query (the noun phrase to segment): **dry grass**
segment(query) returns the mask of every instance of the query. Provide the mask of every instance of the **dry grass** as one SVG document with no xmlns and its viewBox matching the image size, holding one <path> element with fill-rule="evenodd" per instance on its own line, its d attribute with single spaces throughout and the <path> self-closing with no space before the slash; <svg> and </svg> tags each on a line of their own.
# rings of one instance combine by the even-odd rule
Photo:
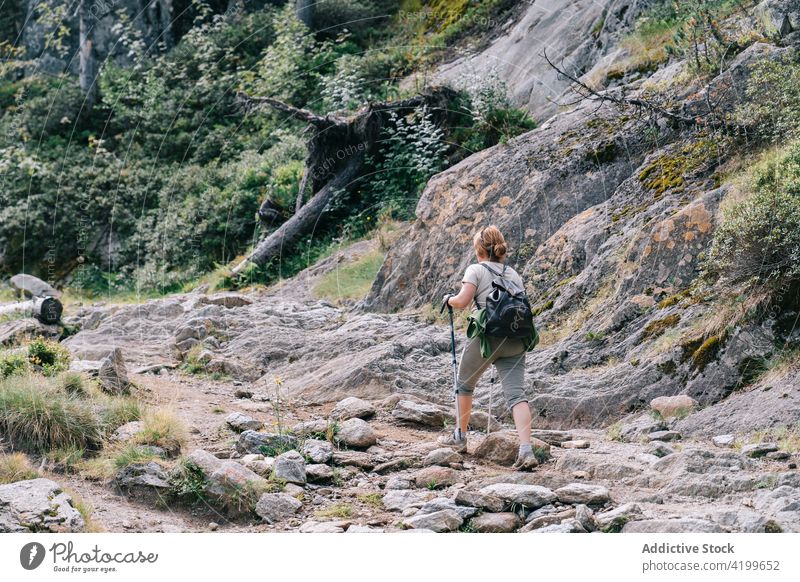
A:
<svg viewBox="0 0 800 582">
<path fill-rule="evenodd" d="M 147 410 L 142 418 L 143 424 L 143 430 L 135 436 L 134 441 L 139 444 L 157 446 L 169 451 L 179 450 L 186 444 L 188 436 L 185 424 L 168 410 Z"/>
<path fill-rule="evenodd" d="M 19 481 L 34 479 L 40 476 L 38 472 L 31 466 L 27 456 L 21 453 L 12 453 L 8 454 L 0 454 L 0 484 L 4 484 L 13 483 Z"/>
</svg>

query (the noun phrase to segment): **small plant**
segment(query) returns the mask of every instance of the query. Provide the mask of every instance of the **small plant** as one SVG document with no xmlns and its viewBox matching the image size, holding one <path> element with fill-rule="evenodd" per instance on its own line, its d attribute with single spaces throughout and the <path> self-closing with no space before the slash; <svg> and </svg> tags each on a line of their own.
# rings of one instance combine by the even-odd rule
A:
<svg viewBox="0 0 800 582">
<path fill-rule="evenodd" d="M 336 503 L 315 512 L 315 516 L 318 518 L 337 518 L 344 519 L 352 517 L 354 514 L 354 510 L 351 504 L 345 503 Z"/>
<path fill-rule="evenodd" d="M 0 382 L 0 433 L 7 437 L 15 448 L 41 453 L 60 448 L 74 447 L 84 449 L 95 449 L 100 447 L 100 426 L 89 403 L 71 396 L 65 395 L 53 387 L 50 380 L 27 376 L 14 376 Z"/>
<path fill-rule="evenodd" d="M 187 431 L 183 422 L 167 411 L 158 410 L 156 411 L 147 411 L 143 417 L 143 429 L 135 435 L 134 440 L 137 444 L 161 447 L 171 454 L 177 454 L 186 442 L 187 438 Z"/>
<path fill-rule="evenodd" d="M 170 476 L 171 492 L 177 499 L 190 505 L 196 505 L 207 502 L 206 490 L 209 484 L 207 477 L 200 468 L 190 461 L 186 459 L 181 459 Z"/>
<path fill-rule="evenodd" d="M 91 533 L 101 533 L 105 531 L 101 525 L 93 519 L 92 515 L 94 510 L 93 506 L 69 489 L 65 487 L 65 491 L 72 499 L 72 506 L 79 512 L 85 523 L 84 532 Z"/>
<path fill-rule="evenodd" d="M 622 441 L 621 430 L 621 421 L 616 421 L 608 427 L 607 432 L 608 440 L 620 442 Z"/>
<path fill-rule="evenodd" d="M 598 332 L 590 331 L 585 334 L 586 341 L 595 342 L 599 342 L 603 340 L 606 335 L 602 332 Z"/>
<path fill-rule="evenodd" d="M 202 344 L 194 344 L 186 354 L 182 363 L 180 369 L 189 374 L 202 374 L 206 373 L 206 367 L 207 361 L 201 356 L 204 350 Z"/>
<path fill-rule="evenodd" d="M 15 353 L 2 353 L 0 356 L 0 380 L 15 375 L 23 374 L 29 370 L 29 361 L 24 355 Z"/>
<path fill-rule="evenodd" d="M 68 369 L 70 361 L 70 356 L 67 349 L 57 342 L 51 341 L 40 337 L 31 341 L 28 345 L 27 349 L 28 359 L 32 366 L 46 376 L 53 376 Z"/>
<path fill-rule="evenodd" d="M 138 399 L 130 396 L 125 396 L 121 397 L 108 397 L 100 409 L 100 418 L 103 430 L 106 434 L 111 433 L 121 426 L 131 421 L 141 420 L 144 414 L 144 407 Z"/>
<path fill-rule="evenodd" d="M 66 473 L 71 473 L 76 472 L 81 460 L 83 459 L 85 451 L 83 449 L 75 447 L 64 447 L 54 449 L 47 452 L 44 456 L 51 468 L 56 471 Z"/>
<path fill-rule="evenodd" d="M 73 372 L 62 372 L 57 378 L 57 385 L 60 390 L 70 395 L 85 397 L 88 394 L 84 385 L 84 380 L 81 374 Z"/>
<path fill-rule="evenodd" d="M 377 492 L 372 492 L 374 493 L 361 494 L 357 496 L 358 500 L 367 505 L 377 508 L 383 508 L 383 501 L 381 493 Z"/>
<path fill-rule="evenodd" d="M 38 478 L 40 476 L 36 470 L 31 466 L 27 456 L 21 453 L 11 453 L 9 454 L 0 454 L 0 485 Z"/>
<path fill-rule="evenodd" d="M 131 443 L 126 443 L 119 448 L 111 452 L 111 460 L 116 469 L 121 469 L 133 464 L 144 463 L 161 458 L 146 446 L 139 445 Z"/>
</svg>

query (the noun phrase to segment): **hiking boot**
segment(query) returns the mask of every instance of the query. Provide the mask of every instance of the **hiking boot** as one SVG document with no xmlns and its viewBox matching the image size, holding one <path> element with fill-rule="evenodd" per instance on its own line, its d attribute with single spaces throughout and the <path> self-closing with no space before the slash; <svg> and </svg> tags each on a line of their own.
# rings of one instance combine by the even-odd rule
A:
<svg viewBox="0 0 800 582">
<path fill-rule="evenodd" d="M 457 452 L 466 452 L 467 448 L 467 443 L 466 436 L 462 434 L 460 438 L 456 438 L 455 431 L 441 436 L 437 440 L 438 444 L 451 448 Z"/>
<path fill-rule="evenodd" d="M 534 469 L 539 466 L 539 463 L 535 456 L 533 452 L 528 452 L 518 456 L 518 457 L 512 467 L 512 468 L 519 471 L 529 471 Z"/>
</svg>

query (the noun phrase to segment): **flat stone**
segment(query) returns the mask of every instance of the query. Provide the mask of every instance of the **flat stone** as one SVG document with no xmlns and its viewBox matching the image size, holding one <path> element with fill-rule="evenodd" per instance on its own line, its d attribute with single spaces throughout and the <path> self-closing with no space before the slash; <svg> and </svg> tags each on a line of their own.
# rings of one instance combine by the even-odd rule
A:
<svg viewBox="0 0 800 582">
<path fill-rule="evenodd" d="M 600 505 L 610 501 L 610 494 L 607 488 L 603 486 L 585 483 L 572 483 L 555 490 L 555 494 L 561 503 L 570 504 Z"/>
<path fill-rule="evenodd" d="M 305 436 L 315 434 L 319 434 L 323 435 L 328 431 L 329 425 L 329 421 L 323 419 L 304 421 L 296 424 L 292 427 L 291 432 L 297 435 Z"/>
<path fill-rule="evenodd" d="M 269 523 L 274 523 L 287 518 L 295 514 L 302 506 L 302 502 L 287 493 L 264 493 L 256 504 L 255 511 L 262 519 Z"/>
<path fill-rule="evenodd" d="M 237 432 L 242 432 L 246 430 L 259 430 L 264 424 L 260 421 L 256 420 L 249 416 L 240 412 L 233 412 L 226 417 L 225 421 L 230 428 Z"/>
<path fill-rule="evenodd" d="M 669 441 L 680 440 L 681 436 L 677 431 L 665 430 L 648 433 L 648 437 L 650 441 Z"/>
<path fill-rule="evenodd" d="M 549 525 L 541 528 L 531 530 L 530 533 L 586 533 L 586 531 L 577 519 L 571 518 L 561 523 Z"/>
<path fill-rule="evenodd" d="M 389 490 L 383 497 L 383 502 L 384 508 L 388 511 L 396 511 L 401 512 L 412 507 L 417 509 L 423 506 L 430 495 L 425 492 L 410 490 Z"/>
<path fill-rule="evenodd" d="M 364 449 L 376 444 L 377 440 L 377 436 L 371 426 L 365 421 L 359 418 L 351 418 L 339 424 L 338 429 L 334 437 L 336 441 L 349 447 Z"/>
<path fill-rule="evenodd" d="M 450 486 L 462 480 L 459 471 L 447 467 L 435 466 L 436 465 L 424 468 L 418 471 L 414 475 L 414 479 L 417 487 L 435 489 Z"/>
<path fill-rule="evenodd" d="M 131 440 L 144 429 L 144 423 L 141 421 L 132 421 L 118 427 L 111 436 L 109 439 L 120 442 L 126 442 Z"/>
<path fill-rule="evenodd" d="M 386 482 L 384 489 L 388 491 L 389 490 L 405 490 L 412 489 L 415 485 L 414 480 L 406 476 L 396 475 L 389 478 Z"/>
<path fill-rule="evenodd" d="M 336 404 L 330 415 L 331 419 L 342 421 L 354 418 L 358 418 L 365 419 L 374 416 L 376 412 L 375 406 L 371 403 L 362 399 L 354 397 L 347 397 Z"/>
<path fill-rule="evenodd" d="M 303 523 L 299 529 L 300 533 L 344 533 L 345 529 L 335 522 L 323 522 L 310 521 Z"/>
<path fill-rule="evenodd" d="M 725 531 L 720 526 L 714 523 L 704 520 L 692 518 L 682 518 L 678 519 L 661 519 L 630 521 L 625 524 L 622 529 L 622 533 L 717 533 Z"/>
<path fill-rule="evenodd" d="M 507 503 L 501 498 L 496 496 L 486 494 L 476 491 L 467 491 L 462 489 L 457 492 L 455 499 L 456 504 L 483 509 L 490 512 L 502 512 Z"/>
<path fill-rule="evenodd" d="M 385 533 L 384 529 L 371 526 L 369 526 L 354 524 L 349 527 L 346 531 L 346 533 Z"/>
<path fill-rule="evenodd" d="M 398 421 L 403 423 L 420 425 L 437 428 L 443 428 L 444 424 L 444 413 L 435 405 L 419 403 L 409 400 L 400 400 L 396 405 L 391 415 Z"/>
<path fill-rule="evenodd" d="M 334 480 L 334 471 L 328 464 L 310 464 L 305 467 L 306 475 L 307 480 L 312 483 L 328 483 Z"/>
<path fill-rule="evenodd" d="M 786 451 L 773 451 L 766 454 L 766 458 L 773 460 L 785 460 L 790 458 L 791 454 Z"/>
<path fill-rule="evenodd" d="M 236 446 L 236 450 L 241 454 L 264 454 L 271 457 L 275 452 L 279 452 L 297 446 L 297 438 L 291 435 L 259 432 L 252 430 L 246 430 L 240 434 Z"/>
<path fill-rule="evenodd" d="M 527 520 L 526 524 L 520 532 L 525 533 L 538 529 L 561 523 L 565 520 L 575 518 L 577 511 L 574 507 L 566 510 L 546 514 Z"/>
<path fill-rule="evenodd" d="M 483 513 L 470 521 L 470 525 L 473 531 L 481 533 L 510 533 L 514 531 L 521 525 L 519 517 L 515 513 L 509 512 L 504 512 L 500 513 Z"/>
<path fill-rule="evenodd" d="M 329 463 L 333 457 L 334 449 L 333 444 L 328 441 L 313 439 L 309 439 L 304 442 L 303 447 L 303 454 L 313 462 L 318 464 L 323 463 Z"/>
<path fill-rule="evenodd" d="M 337 465 L 357 467 L 368 471 L 373 469 L 375 462 L 372 456 L 367 453 L 360 451 L 334 451 L 333 456 L 333 463 Z"/>
<path fill-rule="evenodd" d="M 465 506 L 461 505 L 457 505 L 453 499 L 445 497 L 437 497 L 426 502 L 415 514 L 420 514 L 431 513 L 447 509 L 454 511 L 464 520 L 468 519 L 476 515 L 479 510 L 474 507 Z"/>
<path fill-rule="evenodd" d="M 772 452 L 778 451 L 779 447 L 776 443 L 758 443 L 756 444 L 750 444 L 742 447 L 741 452 L 748 457 L 755 458 L 763 457 Z"/>
<path fill-rule="evenodd" d="M 304 485 L 307 480 L 305 465 L 305 461 L 298 451 L 288 451 L 275 458 L 273 469 L 273 474 L 276 478 L 281 479 L 289 483 Z"/>
<path fill-rule="evenodd" d="M 534 485 L 503 483 L 499 483 L 486 486 L 481 489 L 480 493 L 501 498 L 508 503 L 515 503 L 526 507 L 529 509 L 536 509 L 540 507 L 551 503 L 557 499 L 556 494 L 549 489 L 541 486 Z"/>
<path fill-rule="evenodd" d="M 446 466 L 452 463 L 459 463 L 463 461 L 463 457 L 455 451 L 449 448 L 440 448 L 434 450 L 427 454 L 427 455 L 423 461 L 423 465 L 427 466 L 432 465 L 439 465 Z"/>
<path fill-rule="evenodd" d="M 722 448 L 728 448 L 732 447 L 736 439 L 735 435 L 731 434 L 727 434 L 725 435 L 719 435 L 712 438 L 712 441 L 715 446 Z"/>
<path fill-rule="evenodd" d="M 85 523 L 79 511 L 73 506 L 71 496 L 64 492 L 58 483 L 44 478 L 39 478 L 0 485 L 0 533 L 34 533 L 39 532 L 62 533 L 72 533 L 84 531 Z"/>
<path fill-rule="evenodd" d="M 446 509 L 440 511 L 424 514 L 419 514 L 408 518 L 403 521 L 403 525 L 408 528 L 415 529 L 420 528 L 425 529 L 429 529 L 438 533 L 457 530 L 463 524 L 463 519 L 453 510 Z"/>
<path fill-rule="evenodd" d="M 643 514 L 639 505 L 635 503 L 626 503 L 610 511 L 594 514 L 594 521 L 598 529 L 602 531 L 620 531 L 625 524 L 631 521 L 634 521 L 641 518 Z"/>
<path fill-rule="evenodd" d="M 566 431 L 543 429 L 533 429 L 531 432 L 531 436 L 551 445 L 558 446 L 562 443 L 573 440 L 572 435 Z"/>
<path fill-rule="evenodd" d="M 586 440 L 573 440 L 571 441 L 565 441 L 560 444 L 561 448 L 568 449 L 588 449 L 590 446 L 590 442 Z"/>
<path fill-rule="evenodd" d="M 113 481 L 113 485 L 117 490 L 130 498 L 150 504 L 166 500 L 171 488 L 168 475 L 162 466 L 153 461 L 145 463 L 134 463 L 123 468 L 118 472 Z"/>
</svg>

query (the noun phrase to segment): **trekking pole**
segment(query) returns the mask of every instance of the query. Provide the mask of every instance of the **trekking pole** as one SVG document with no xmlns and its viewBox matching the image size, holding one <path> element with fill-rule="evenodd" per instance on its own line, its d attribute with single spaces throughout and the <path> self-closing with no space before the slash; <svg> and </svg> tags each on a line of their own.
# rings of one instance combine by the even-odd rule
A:
<svg viewBox="0 0 800 582">
<path fill-rule="evenodd" d="M 457 368 L 457 363 L 455 341 L 453 308 L 449 303 L 449 299 L 452 295 L 447 295 L 440 311 L 441 315 L 447 306 L 449 316 L 451 343 L 453 385 L 456 413 L 456 429 L 455 433 L 459 440 L 463 436 L 461 432 L 460 423 L 460 408 L 457 389 L 458 389 L 457 382 L 458 373 Z"/>
</svg>

